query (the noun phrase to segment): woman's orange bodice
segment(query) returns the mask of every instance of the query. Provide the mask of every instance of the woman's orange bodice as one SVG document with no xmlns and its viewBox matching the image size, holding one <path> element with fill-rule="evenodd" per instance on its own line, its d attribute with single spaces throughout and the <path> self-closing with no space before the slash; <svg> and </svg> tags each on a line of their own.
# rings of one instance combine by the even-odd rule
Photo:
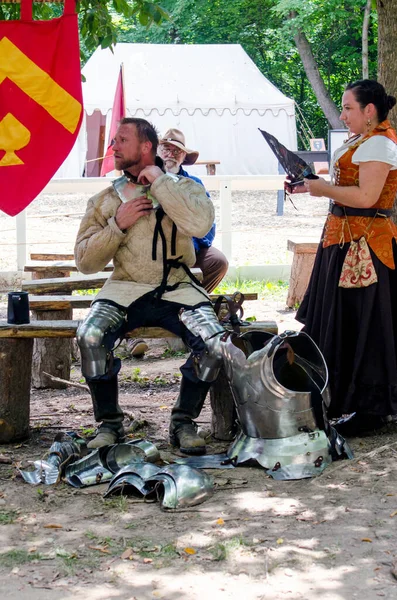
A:
<svg viewBox="0 0 397 600">
<path fill-rule="evenodd" d="M 391 269 L 395 268 L 392 245 L 393 238 L 397 240 L 397 228 L 390 217 L 369 217 L 355 216 L 341 217 L 329 214 L 325 226 L 323 242 L 323 247 L 357 240 L 364 236 L 367 242 L 380 261 Z M 335 185 L 344 186 L 359 186 L 359 165 L 353 164 L 352 160 L 354 153 L 360 145 L 374 135 L 382 135 L 390 139 L 397 144 L 397 136 L 396 132 L 387 120 L 381 123 L 370 133 L 360 140 L 352 144 L 338 160 L 335 165 Z M 397 169 L 389 171 L 385 184 L 378 200 L 372 208 L 392 209 L 397 191 Z"/>
</svg>

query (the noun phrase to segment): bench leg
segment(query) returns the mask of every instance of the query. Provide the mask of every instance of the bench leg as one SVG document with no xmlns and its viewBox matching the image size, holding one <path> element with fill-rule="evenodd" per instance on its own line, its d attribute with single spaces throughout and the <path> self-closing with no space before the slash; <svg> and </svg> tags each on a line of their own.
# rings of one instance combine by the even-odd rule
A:
<svg viewBox="0 0 397 600">
<path fill-rule="evenodd" d="M 52 388 L 63 389 L 67 387 L 64 383 L 50 381 L 42 372 L 46 372 L 56 377 L 69 381 L 70 377 L 72 346 L 72 340 L 63 338 L 49 338 L 41 339 L 39 338 L 34 340 L 33 355 L 32 384 L 34 388 Z M 72 308 L 62 310 L 54 311 L 31 311 L 35 320 L 72 320 Z"/>
<path fill-rule="evenodd" d="M 224 369 L 222 368 L 217 379 L 212 385 L 210 389 L 210 399 L 212 410 L 212 426 L 211 433 L 215 439 L 229 441 L 234 439 L 237 431 L 237 416 L 230 386 L 227 378 Z"/>
<path fill-rule="evenodd" d="M 14 442 L 27 437 L 29 433 L 30 399 L 33 339 L 27 338 L 0 340 L 0 443 Z"/>
</svg>

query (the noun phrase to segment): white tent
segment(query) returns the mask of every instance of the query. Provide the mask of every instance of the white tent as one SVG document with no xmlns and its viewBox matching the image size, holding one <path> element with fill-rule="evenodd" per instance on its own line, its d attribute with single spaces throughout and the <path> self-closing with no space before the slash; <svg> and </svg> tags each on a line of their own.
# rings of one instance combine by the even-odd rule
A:
<svg viewBox="0 0 397 600">
<path fill-rule="evenodd" d="M 292 150 L 296 149 L 296 130 L 294 102 L 285 96 L 264 77 L 240 45 L 165 45 L 120 43 L 115 46 L 114 51 L 97 49 L 84 67 L 83 97 L 86 114 L 91 115 L 97 110 L 106 116 L 109 124 L 120 65 L 123 64 L 127 116 L 145 118 L 154 124 L 162 135 L 170 127 L 179 128 L 185 133 L 187 146 L 200 152 L 199 161 L 220 161 L 216 174 L 239 175 L 277 174 L 277 162 L 257 128 L 264 129 L 276 136 L 282 143 Z M 188 168 L 191 173 L 204 174 L 206 169 L 198 167 Z M 107 145 L 107 131 L 106 127 L 105 149 Z"/>
</svg>

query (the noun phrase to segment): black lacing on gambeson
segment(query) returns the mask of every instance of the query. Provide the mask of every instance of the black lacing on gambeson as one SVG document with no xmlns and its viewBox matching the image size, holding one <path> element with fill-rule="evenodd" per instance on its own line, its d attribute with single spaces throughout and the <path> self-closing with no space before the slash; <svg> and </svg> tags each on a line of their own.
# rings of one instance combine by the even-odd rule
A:
<svg viewBox="0 0 397 600">
<path fill-rule="evenodd" d="M 201 284 L 193 274 L 185 263 L 181 262 L 182 256 L 176 257 L 176 242 L 177 228 L 174 222 L 172 226 L 171 245 L 171 256 L 176 258 L 167 259 L 167 241 L 161 223 L 165 213 L 163 209 L 160 206 L 156 211 L 156 223 L 153 236 L 152 251 L 152 260 L 157 260 L 157 245 L 158 237 L 160 236 L 162 244 L 163 266 L 163 276 L 160 285 L 153 291 L 156 298 L 160 299 L 166 291 L 172 291 L 176 289 L 184 282 L 178 282 L 173 285 L 167 285 L 168 279 L 171 269 L 183 268 L 193 283 L 200 288 Z M 197 291 L 201 291 L 199 288 Z M 207 296 L 202 292 L 204 296 Z"/>
</svg>

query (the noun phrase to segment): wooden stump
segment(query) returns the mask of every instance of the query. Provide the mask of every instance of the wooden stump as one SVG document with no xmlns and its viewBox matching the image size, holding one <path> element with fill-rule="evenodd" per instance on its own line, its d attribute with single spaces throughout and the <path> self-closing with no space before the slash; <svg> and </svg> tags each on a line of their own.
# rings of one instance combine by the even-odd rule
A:
<svg viewBox="0 0 397 600">
<path fill-rule="evenodd" d="M 233 440 L 236 434 L 237 428 L 237 415 L 231 390 L 229 382 L 222 366 L 217 380 L 212 385 L 210 389 L 210 398 L 212 410 L 212 435 L 215 439 L 227 441 Z"/>
<path fill-rule="evenodd" d="M 50 381 L 47 377 L 43 375 L 43 371 L 61 379 L 70 380 L 70 376 L 72 349 L 72 340 L 63 338 L 47 338 L 45 339 L 34 339 L 33 352 L 32 385 L 36 388 L 53 388 L 64 389 L 67 385 L 60 382 Z M 35 320 L 72 320 L 72 308 L 71 307 L 62 310 L 40 311 L 31 311 Z"/>
<path fill-rule="evenodd" d="M 29 433 L 30 399 L 32 360 L 33 339 L 23 338 L 19 339 L 8 339 L 0 340 L 0 443 L 6 443 L 26 438 Z"/>
<path fill-rule="evenodd" d="M 305 294 L 313 268 L 314 263 L 318 246 L 318 242 L 296 242 L 288 239 L 288 249 L 294 253 L 289 284 L 288 294 L 286 303 L 289 308 L 293 308 L 301 303 Z"/>
</svg>

